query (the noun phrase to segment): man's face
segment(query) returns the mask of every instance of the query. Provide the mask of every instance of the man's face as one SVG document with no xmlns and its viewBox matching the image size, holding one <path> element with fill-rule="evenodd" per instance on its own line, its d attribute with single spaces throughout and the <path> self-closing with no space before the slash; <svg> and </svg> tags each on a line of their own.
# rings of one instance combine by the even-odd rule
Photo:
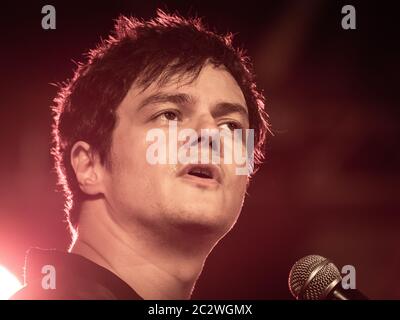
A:
<svg viewBox="0 0 400 320">
<path fill-rule="evenodd" d="M 168 139 L 168 127 L 174 120 L 178 130 L 190 127 L 200 134 L 200 129 L 217 129 L 248 128 L 247 106 L 242 91 L 232 76 L 223 68 L 217 68 L 208 64 L 202 70 L 198 77 L 192 83 L 171 81 L 162 87 L 153 84 L 144 91 L 133 85 L 117 110 L 118 121 L 113 136 L 110 158 L 111 162 L 111 169 L 106 171 L 106 197 L 114 219 L 128 230 L 130 225 L 139 224 L 157 232 L 198 231 L 218 237 L 224 235 L 234 224 L 240 212 L 245 194 L 248 176 L 236 175 L 237 164 L 225 164 L 222 158 L 219 165 L 206 165 L 204 170 L 213 171 L 213 179 L 203 178 L 189 173 L 187 164 L 151 164 L 146 158 L 146 153 L 152 142 L 146 140 L 146 135 L 151 129 L 160 128 Z M 243 106 L 243 112 L 231 106 Z M 172 142 L 166 140 L 166 151 Z"/>
</svg>

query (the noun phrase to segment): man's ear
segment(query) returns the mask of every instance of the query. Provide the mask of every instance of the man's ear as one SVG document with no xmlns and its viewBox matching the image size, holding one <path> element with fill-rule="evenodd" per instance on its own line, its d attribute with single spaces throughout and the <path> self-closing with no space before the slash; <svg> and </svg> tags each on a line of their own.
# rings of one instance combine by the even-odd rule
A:
<svg viewBox="0 0 400 320">
<path fill-rule="evenodd" d="M 103 166 L 100 161 L 99 155 L 93 151 L 91 147 L 88 143 L 81 141 L 77 141 L 73 146 L 71 150 L 70 158 L 71 164 L 73 168 L 78 182 L 81 190 L 86 194 L 91 195 L 96 195 L 104 193 L 104 183 L 103 185 L 104 170 Z"/>
</svg>

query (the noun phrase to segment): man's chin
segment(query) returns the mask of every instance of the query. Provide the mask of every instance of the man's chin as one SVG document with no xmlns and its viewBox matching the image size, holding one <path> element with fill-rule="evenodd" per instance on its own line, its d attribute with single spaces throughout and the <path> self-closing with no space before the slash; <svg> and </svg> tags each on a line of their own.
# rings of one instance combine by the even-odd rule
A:
<svg viewBox="0 0 400 320">
<path fill-rule="evenodd" d="M 184 233 L 199 236 L 203 235 L 208 236 L 218 237 L 222 236 L 231 229 L 237 219 L 235 219 L 222 211 L 216 211 L 205 208 L 197 208 L 200 210 L 193 210 L 193 209 L 175 217 L 172 222 L 175 228 L 178 229 Z"/>
<path fill-rule="evenodd" d="M 195 212 L 198 211 L 214 211 L 225 204 L 225 192 L 224 188 L 221 184 L 209 182 L 211 183 L 198 184 L 198 181 L 186 181 L 182 178 L 182 182 L 180 182 L 175 185 L 173 197 L 176 199 L 176 204 L 181 203 L 184 207 L 188 207 Z"/>
</svg>

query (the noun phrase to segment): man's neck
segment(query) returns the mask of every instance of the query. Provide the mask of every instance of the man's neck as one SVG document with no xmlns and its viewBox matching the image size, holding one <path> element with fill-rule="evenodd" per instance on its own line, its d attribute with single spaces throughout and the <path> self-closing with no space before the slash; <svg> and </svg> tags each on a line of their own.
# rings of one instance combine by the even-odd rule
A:
<svg viewBox="0 0 400 320">
<path fill-rule="evenodd" d="M 78 237 L 70 251 L 83 256 L 89 259 L 114 273 L 124 281 L 144 299 L 189 299 L 196 281 L 201 272 L 206 258 L 212 247 L 208 241 L 176 241 L 163 238 L 139 227 L 135 230 L 129 227 L 129 232 L 115 222 L 105 210 L 101 203 L 91 203 L 81 211 Z"/>
</svg>

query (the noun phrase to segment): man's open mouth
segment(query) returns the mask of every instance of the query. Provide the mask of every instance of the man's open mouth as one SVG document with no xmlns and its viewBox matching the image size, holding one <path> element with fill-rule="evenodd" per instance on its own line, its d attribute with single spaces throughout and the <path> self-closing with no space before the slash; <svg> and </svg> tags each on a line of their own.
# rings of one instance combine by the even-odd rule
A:
<svg viewBox="0 0 400 320">
<path fill-rule="evenodd" d="M 218 166 L 214 165 L 204 164 L 189 164 L 184 167 L 180 172 L 179 176 L 183 176 L 186 175 L 199 178 L 206 180 L 214 180 L 218 182 L 221 182 L 221 170 Z"/>
<path fill-rule="evenodd" d="M 198 177 L 208 179 L 212 179 L 213 177 L 212 172 L 206 168 L 194 168 L 187 173 L 190 175 L 196 176 Z"/>
</svg>

